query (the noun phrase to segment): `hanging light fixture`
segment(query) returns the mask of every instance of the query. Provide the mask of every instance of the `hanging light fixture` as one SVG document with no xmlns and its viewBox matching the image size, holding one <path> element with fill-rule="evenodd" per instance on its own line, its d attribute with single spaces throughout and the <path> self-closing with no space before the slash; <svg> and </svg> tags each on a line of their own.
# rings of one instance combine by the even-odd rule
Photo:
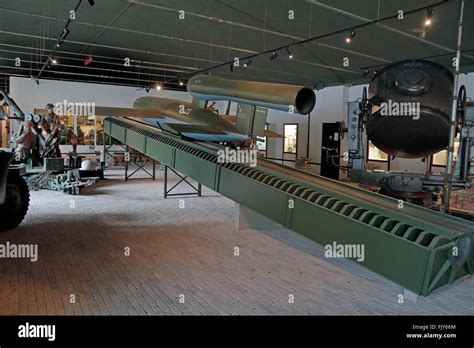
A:
<svg viewBox="0 0 474 348">
<path fill-rule="evenodd" d="M 430 26 L 432 23 L 433 12 L 433 8 L 428 8 L 427 11 L 427 15 L 425 23 L 425 26 Z"/>
<path fill-rule="evenodd" d="M 351 43 L 353 39 L 356 35 L 356 32 L 352 29 L 349 36 L 347 36 L 345 40 L 347 44 L 348 43 Z"/>
</svg>

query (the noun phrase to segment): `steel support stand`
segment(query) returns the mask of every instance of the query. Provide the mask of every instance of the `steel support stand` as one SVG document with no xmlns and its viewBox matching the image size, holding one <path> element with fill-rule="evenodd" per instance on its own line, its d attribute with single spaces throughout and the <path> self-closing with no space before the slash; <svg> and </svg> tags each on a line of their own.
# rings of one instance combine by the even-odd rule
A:
<svg viewBox="0 0 474 348">
<path fill-rule="evenodd" d="M 152 159 L 152 170 L 151 174 L 145 167 L 147 164 L 146 162 L 138 163 L 136 163 L 137 167 L 131 174 L 128 174 L 130 167 L 129 162 L 131 161 L 126 161 L 125 170 L 125 181 L 127 181 L 135 174 L 140 171 L 142 171 L 146 173 L 151 179 L 155 181 L 156 179 L 156 161 Z"/>
<path fill-rule="evenodd" d="M 186 176 L 184 176 L 179 173 L 172 168 L 168 167 L 169 166 L 164 166 L 164 198 L 166 199 L 167 197 L 176 196 L 183 196 L 196 195 L 200 197 L 201 197 L 202 193 L 202 186 L 199 182 L 197 188 L 187 180 L 189 178 Z M 188 184 L 193 190 L 192 192 L 180 193 L 169 193 L 174 189 L 183 182 L 184 182 Z M 168 190 L 168 169 L 170 170 L 180 178 L 180 180 Z"/>
<path fill-rule="evenodd" d="M 156 161 L 152 159 L 152 169 L 151 173 L 145 168 L 146 164 L 145 162 L 141 163 L 136 163 L 138 167 L 131 173 L 129 175 L 130 167 L 130 157 L 126 158 L 130 152 L 130 148 L 126 145 L 121 143 L 112 143 L 109 145 L 106 144 L 106 137 L 105 132 L 103 138 L 104 147 L 103 154 L 103 158 L 101 161 L 101 167 L 103 172 L 110 166 L 106 162 L 107 156 L 113 157 L 115 153 L 125 153 L 125 181 L 127 181 L 134 175 L 138 172 L 141 171 L 145 172 L 148 176 L 150 176 L 152 180 L 156 180 Z M 109 150 L 114 146 L 120 146 L 125 152 L 120 151 L 120 152 Z"/>
<path fill-rule="evenodd" d="M 106 145 L 104 145 L 104 149 L 103 156 L 104 156 L 102 164 L 102 169 L 104 170 L 108 168 L 110 166 L 106 163 L 107 155 L 108 155 L 112 157 L 113 159 L 113 155 L 116 153 L 122 153 L 124 152 L 111 151 L 112 146 L 119 146 L 123 148 L 125 152 L 127 151 L 125 145 L 116 143 L 118 144 Z"/>
</svg>

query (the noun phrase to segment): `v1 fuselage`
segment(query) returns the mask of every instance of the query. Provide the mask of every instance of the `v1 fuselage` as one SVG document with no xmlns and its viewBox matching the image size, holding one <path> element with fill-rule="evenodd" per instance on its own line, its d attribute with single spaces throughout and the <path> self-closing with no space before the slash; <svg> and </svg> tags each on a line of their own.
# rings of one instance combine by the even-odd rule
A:
<svg viewBox="0 0 474 348">
<path fill-rule="evenodd" d="M 224 100 L 287 111 L 291 113 L 307 114 L 315 107 L 316 97 L 313 90 L 307 87 L 248 81 L 240 81 L 223 79 L 215 76 L 199 75 L 188 80 L 187 90 L 194 98 L 192 104 L 178 100 L 147 96 L 139 98 L 134 102 L 133 108 L 122 108 L 106 107 L 96 108 L 97 114 L 137 118 L 151 125 L 172 133 L 200 141 L 221 142 L 240 142 L 250 139 L 255 129 L 263 129 L 267 119 L 260 117 L 254 119 L 252 115 L 239 115 L 235 125 L 222 116 L 208 109 L 203 108 L 204 102 L 211 100 Z"/>
<path fill-rule="evenodd" d="M 217 114 L 209 110 L 200 108 L 192 104 L 178 100 L 154 97 L 141 97 L 135 101 L 133 107 L 137 110 L 154 110 L 158 115 L 151 117 L 141 116 L 140 119 L 153 126 L 161 128 L 166 131 L 182 135 L 189 138 L 201 141 L 222 142 L 236 142 L 248 140 L 249 136 L 240 132 L 234 125 Z"/>
<path fill-rule="evenodd" d="M 178 100 L 155 97 L 142 97 L 135 100 L 133 108 L 128 108 L 101 106 L 95 108 L 96 115 L 123 117 L 137 119 L 150 125 L 171 133 L 189 138 L 193 140 L 215 142 L 240 142 L 249 139 L 249 135 L 243 133 L 232 123 L 228 121 L 223 117 L 207 109 L 202 109 L 194 104 Z"/>
</svg>

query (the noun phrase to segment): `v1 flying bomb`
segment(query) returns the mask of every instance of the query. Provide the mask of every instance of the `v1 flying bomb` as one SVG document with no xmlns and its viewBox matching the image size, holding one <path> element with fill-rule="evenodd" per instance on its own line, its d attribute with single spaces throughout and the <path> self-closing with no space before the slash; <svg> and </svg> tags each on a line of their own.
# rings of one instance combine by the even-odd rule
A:
<svg viewBox="0 0 474 348">
<path fill-rule="evenodd" d="M 251 117 L 251 122 L 266 123 L 266 117 L 255 117 L 256 108 L 251 116 L 238 110 L 237 117 L 222 116 L 209 109 L 204 108 L 206 101 L 222 100 L 233 101 L 243 104 L 286 111 L 293 113 L 307 114 L 315 107 L 316 97 L 313 90 L 308 87 L 258 82 L 229 80 L 207 75 L 200 75 L 188 80 L 187 90 L 193 97 L 192 103 L 171 99 L 156 97 L 141 97 L 135 100 L 133 108 L 97 107 L 96 114 L 101 115 L 137 118 L 164 131 L 195 140 L 215 142 L 236 142 L 248 140 L 252 136 L 262 136 L 266 134 L 254 134 L 246 127 L 240 126 L 249 122 L 239 122 L 239 118 Z M 235 123 L 228 120 L 237 119 Z"/>
</svg>

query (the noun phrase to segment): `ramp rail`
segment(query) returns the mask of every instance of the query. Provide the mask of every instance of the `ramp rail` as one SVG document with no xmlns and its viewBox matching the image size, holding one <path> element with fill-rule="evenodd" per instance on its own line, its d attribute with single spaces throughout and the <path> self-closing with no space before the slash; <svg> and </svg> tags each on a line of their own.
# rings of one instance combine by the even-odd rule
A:
<svg viewBox="0 0 474 348">
<path fill-rule="evenodd" d="M 427 296 L 434 290 L 453 283 L 473 273 L 474 265 L 474 223 L 407 203 L 401 209 L 397 200 L 343 183 L 288 167 L 260 158 L 256 167 L 237 163 L 217 163 L 217 150 L 224 148 L 214 144 L 193 142 L 164 133 L 160 130 L 133 120 L 108 117 L 104 122 L 104 130 L 106 134 L 223 195 L 262 214 L 278 223 L 323 245 L 363 245 L 365 249 L 364 259 L 361 264 L 417 294 Z"/>
</svg>

